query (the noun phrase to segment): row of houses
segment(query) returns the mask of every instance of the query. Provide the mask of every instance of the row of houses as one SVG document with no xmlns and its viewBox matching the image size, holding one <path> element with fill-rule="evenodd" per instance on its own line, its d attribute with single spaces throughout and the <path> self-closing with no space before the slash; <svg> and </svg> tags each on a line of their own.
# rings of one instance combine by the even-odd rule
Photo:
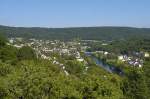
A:
<svg viewBox="0 0 150 99">
<path fill-rule="evenodd" d="M 127 63 L 131 66 L 141 67 L 140 68 L 142 67 L 144 62 L 142 58 L 140 57 L 134 56 L 120 55 L 119 57 L 118 55 L 118 60 L 123 61 L 121 62 Z M 145 57 L 146 58 L 150 57 L 150 56 L 148 52 L 144 52 L 146 53 L 143 53 L 142 57 L 143 55 L 143 59 Z M 140 54 L 140 56 L 141 56 L 141 55 Z"/>
</svg>

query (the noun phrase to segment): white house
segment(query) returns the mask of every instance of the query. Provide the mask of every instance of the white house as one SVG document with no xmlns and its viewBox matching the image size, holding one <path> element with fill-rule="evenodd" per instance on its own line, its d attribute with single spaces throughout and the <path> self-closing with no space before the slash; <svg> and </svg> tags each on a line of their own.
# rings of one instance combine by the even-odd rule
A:
<svg viewBox="0 0 150 99">
<path fill-rule="evenodd" d="M 67 76 L 69 75 L 69 74 L 65 69 L 64 71 Z"/>
<path fill-rule="evenodd" d="M 80 58 L 76 60 L 82 62 L 85 60 L 81 58 Z"/>
<path fill-rule="evenodd" d="M 118 60 L 123 60 L 123 55 L 119 55 L 121 56 L 118 56 Z"/>
<path fill-rule="evenodd" d="M 147 52 L 145 52 L 144 57 L 150 57 L 149 53 Z"/>
<path fill-rule="evenodd" d="M 15 40 L 11 39 L 8 41 L 12 44 L 14 41 Z"/>
<path fill-rule="evenodd" d="M 107 55 L 108 53 L 109 52 L 104 52 L 104 55 Z"/>
</svg>

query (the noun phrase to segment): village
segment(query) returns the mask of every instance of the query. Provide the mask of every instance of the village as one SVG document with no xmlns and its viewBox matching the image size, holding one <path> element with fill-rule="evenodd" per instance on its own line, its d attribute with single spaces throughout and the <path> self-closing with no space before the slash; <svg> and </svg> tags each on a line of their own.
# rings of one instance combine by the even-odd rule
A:
<svg viewBox="0 0 150 99">
<path fill-rule="evenodd" d="M 83 53 L 87 52 L 87 48 L 89 48 L 92 46 L 88 46 L 87 42 L 100 42 L 98 41 L 87 40 L 79 41 L 69 41 L 51 40 L 40 40 L 32 38 L 32 39 L 14 38 L 9 38 L 9 44 L 10 44 L 19 49 L 20 48 L 24 46 L 28 46 L 32 47 L 35 51 L 38 59 L 39 58 L 50 60 L 53 61 L 53 64 L 56 64 L 60 66 L 65 70 L 65 68 L 66 67 L 55 58 L 57 57 L 53 57 L 52 54 L 54 53 L 58 53 L 60 56 L 65 55 L 69 56 L 75 59 L 80 62 L 83 62 L 85 65 L 86 71 L 88 68 L 88 66 L 86 67 L 87 62 L 86 61 L 84 58 L 83 56 L 82 58 L 81 52 Z M 116 55 L 118 61 L 123 62 L 121 63 L 127 64 L 132 67 L 137 67 L 141 68 L 142 67 L 144 62 L 143 58 L 146 57 L 150 57 L 149 53 L 148 52 L 144 52 L 140 51 L 142 52 L 133 52 L 132 57 L 131 55 L 129 56 L 124 54 L 120 54 Z M 95 51 L 90 53 L 101 53 L 103 56 L 107 56 L 115 53 L 111 52 L 103 51 L 98 50 L 100 51 Z M 107 46 L 107 43 L 103 43 L 100 45 Z M 65 71 L 67 75 L 68 74 L 67 71 Z"/>
</svg>

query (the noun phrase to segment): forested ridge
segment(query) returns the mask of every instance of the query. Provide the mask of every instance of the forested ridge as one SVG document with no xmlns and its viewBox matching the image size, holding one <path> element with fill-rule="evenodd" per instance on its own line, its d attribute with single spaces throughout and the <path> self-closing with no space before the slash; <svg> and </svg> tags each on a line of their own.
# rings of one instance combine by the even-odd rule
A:
<svg viewBox="0 0 150 99">
<path fill-rule="evenodd" d="M 16 27 L 0 26 L 0 32 L 4 34 L 8 37 L 22 37 L 31 38 L 48 39 L 55 39 L 68 40 L 76 38 L 94 40 L 106 40 L 121 39 L 125 39 L 131 37 L 137 37 L 150 38 L 150 29 L 148 28 L 141 28 L 123 27 L 85 27 L 67 28 L 47 28 L 33 27 L 29 28 L 25 27 Z"/>
</svg>

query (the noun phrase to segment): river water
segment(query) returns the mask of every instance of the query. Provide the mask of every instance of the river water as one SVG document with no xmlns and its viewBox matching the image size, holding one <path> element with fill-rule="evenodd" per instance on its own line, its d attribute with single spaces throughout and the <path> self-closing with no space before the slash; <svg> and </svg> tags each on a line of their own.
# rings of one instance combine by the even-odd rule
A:
<svg viewBox="0 0 150 99">
<path fill-rule="evenodd" d="M 124 76 L 124 74 L 123 70 L 122 70 L 119 68 L 113 65 L 108 65 L 110 64 L 105 63 L 101 60 L 92 55 L 92 53 L 90 52 L 85 52 L 85 55 L 91 57 L 96 64 L 97 65 L 101 67 L 107 71 L 111 73 L 115 73 L 122 76 L 123 74 Z"/>
</svg>

